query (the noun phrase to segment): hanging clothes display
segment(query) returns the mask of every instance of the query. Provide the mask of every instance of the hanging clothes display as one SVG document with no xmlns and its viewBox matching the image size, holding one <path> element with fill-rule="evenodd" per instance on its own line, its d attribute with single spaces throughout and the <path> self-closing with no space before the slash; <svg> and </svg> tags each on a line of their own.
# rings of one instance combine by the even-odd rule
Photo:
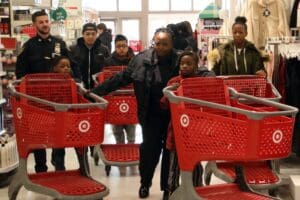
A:
<svg viewBox="0 0 300 200">
<path fill-rule="evenodd" d="M 298 108 L 300 110 L 300 97 L 299 93 L 300 89 L 300 45 L 299 41 L 295 41 L 295 43 L 277 43 L 278 48 L 278 52 L 274 52 L 274 56 L 279 56 L 279 61 L 278 66 L 275 66 L 276 71 L 273 73 L 277 73 L 278 81 L 274 84 L 277 89 L 280 93 L 282 97 L 281 102 Z M 292 151 L 296 153 L 300 158 L 300 114 L 298 113 L 295 120 L 295 124 L 293 138 Z"/>
<path fill-rule="evenodd" d="M 244 4 L 244 6 L 242 10 L 241 15 L 247 18 L 248 31 L 247 40 L 251 41 L 255 44 L 257 48 L 264 47 L 266 43 L 267 38 L 269 37 L 286 36 L 290 35 L 289 31 L 289 27 L 287 22 L 287 18 L 285 4 L 282 0 L 247 0 Z"/>
<path fill-rule="evenodd" d="M 290 21 L 290 28 L 293 28 L 300 27 L 300 0 L 295 0 L 294 4 L 293 4 L 291 16 Z"/>
<path fill-rule="evenodd" d="M 285 85 L 286 93 L 286 104 L 289 105 L 294 106 L 300 109 L 300 97 L 299 93 L 300 89 L 300 61 L 296 58 L 291 58 L 286 60 L 286 81 Z M 296 153 L 296 155 L 300 157 L 300 117 L 299 112 L 296 117 L 294 129 L 293 140 L 292 151 Z"/>
</svg>

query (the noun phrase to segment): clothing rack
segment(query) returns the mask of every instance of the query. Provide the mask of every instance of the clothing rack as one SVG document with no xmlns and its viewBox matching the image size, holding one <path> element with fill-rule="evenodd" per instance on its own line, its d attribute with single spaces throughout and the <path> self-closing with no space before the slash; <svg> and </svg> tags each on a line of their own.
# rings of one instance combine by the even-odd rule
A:
<svg viewBox="0 0 300 200">
<path fill-rule="evenodd" d="M 273 69 L 272 82 L 274 85 L 278 85 L 279 75 L 278 71 L 279 63 L 279 56 L 282 55 L 286 55 L 296 57 L 297 54 L 299 58 L 300 56 L 300 37 L 298 36 L 287 36 L 285 37 L 274 37 L 268 38 L 266 48 L 266 50 L 270 50 L 273 52 L 274 58 L 274 64 Z"/>
<path fill-rule="evenodd" d="M 225 42 L 221 42 L 221 43 L 225 43 L 229 40 L 233 39 L 233 37 L 232 36 L 218 35 L 211 34 L 207 35 L 203 35 L 200 37 L 204 38 L 207 38 L 208 40 L 208 51 L 209 51 L 213 50 L 214 46 L 214 44 L 213 46 L 214 41 L 219 40 L 226 40 Z"/>
</svg>

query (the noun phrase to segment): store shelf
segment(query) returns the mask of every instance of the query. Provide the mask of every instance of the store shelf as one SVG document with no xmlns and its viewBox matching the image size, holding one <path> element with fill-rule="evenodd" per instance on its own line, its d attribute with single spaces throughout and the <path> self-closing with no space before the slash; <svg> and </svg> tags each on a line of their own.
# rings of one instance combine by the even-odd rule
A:
<svg viewBox="0 0 300 200">
<path fill-rule="evenodd" d="M 11 171 L 12 171 L 12 170 L 17 168 L 19 164 L 18 160 L 17 162 L 7 167 L 1 168 L 0 169 L 0 174 L 3 173 L 7 173 Z"/>
<path fill-rule="evenodd" d="M 8 74 L 4 71 L 1 71 L 0 73 L 0 77 L 5 76 Z"/>
<path fill-rule="evenodd" d="M 16 20 L 13 22 L 14 24 L 13 23 L 14 27 L 19 26 L 27 25 L 32 24 L 32 21 L 30 20 Z"/>
<path fill-rule="evenodd" d="M 7 15 L 0 15 L 0 18 L 9 18 L 9 16 Z"/>
<path fill-rule="evenodd" d="M 0 135 L 2 135 L 6 133 L 6 130 L 4 128 L 1 132 L 0 130 Z"/>
<path fill-rule="evenodd" d="M 4 98 L 0 99 L 0 105 L 4 104 L 5 102 L 6 104 L 6 100 L 7 99 Z"/>
<path fill-rule="evenodd" d="M 10 35 L 8 34 L 0 34 L 0 37 L 10 37 Z"/>
</svg>

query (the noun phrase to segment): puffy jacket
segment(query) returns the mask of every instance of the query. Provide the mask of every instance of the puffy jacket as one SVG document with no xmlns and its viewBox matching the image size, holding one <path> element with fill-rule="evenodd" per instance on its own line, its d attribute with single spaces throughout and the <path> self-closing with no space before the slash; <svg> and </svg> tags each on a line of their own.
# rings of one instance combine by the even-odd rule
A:
<svg viewBox="0 0 300 200">
<path fill-rule="evenodd" d="M 100 34 L 98 38 L 101 42 L 102 44 L 108 48 L 109 52 L 110 53 L 111 53 L 112 45 L 111 47 L 112 38 L 112 34 L 110 32 L 106 31 L 105 31 L 104 32 Z"/>
<path fill-rule="evenodd" d="M 137 99 L 138 108 L 138 112 L 139 124 L 143 125 L 149 110 L 150 89 L 153 82 L 154 75 L 161 75 L 159 73 L 158 59 L 153 49 L 152 48 L 142 52 L 133 58 L 128 65 L 127 69 L 119 73 L 107 80 L 101 85 L 91 91 L 101 96 L 105 95 L 112 91 L 116 90 L 121 87 L 129 84 L 133 82 L 135 94 Z M 171 76 L 167 78 L 169 79 L 178 75 L 179 69 L 176 63 L 178 57 L 174 49 L 171 54 L 172 62 L 171 66 L 172 68 Z"/>
<path fill-rule="evenodd" d="M 110 57 L 105 60 L 104 66 L 127 66 L 129 62 L 134 55 L 133 50 L 129 47 L 127 55 L 125 58 L 119 58 L 115 50 Z"/>
<path fill-rule="evenodd" d="M 84 43 L 84 42 L 83 38 L 79 38 L 76 45 L 70 47 L 71 51 L 72 61 L 76 63 L 80 70 L 82 78 L 83 83 L 85 88 L 90 89 L 94 87 L 94 83 L 92 77 L 92 75 L 101 71 L 103 67 L 105 58 L 109 57 L 110 53 L 109 55 L 108 49 L 105 46 L 101 44 L 101 41 L 97 39 L 93 46 L 89 49 Z"/>
</svg>

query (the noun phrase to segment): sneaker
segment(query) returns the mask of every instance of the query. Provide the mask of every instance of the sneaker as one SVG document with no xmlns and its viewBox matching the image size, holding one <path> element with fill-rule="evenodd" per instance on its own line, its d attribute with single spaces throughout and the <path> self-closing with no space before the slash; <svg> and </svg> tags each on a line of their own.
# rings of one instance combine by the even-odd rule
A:
<svg viewBox="0 0 300 200">
<path fill-rule="evenodd" d="M 149 187 L 141 185 L 141 186 L 139 190 L 139 197 L 142 198 L 147 198 L 149 195 Z"/>
</svg>

